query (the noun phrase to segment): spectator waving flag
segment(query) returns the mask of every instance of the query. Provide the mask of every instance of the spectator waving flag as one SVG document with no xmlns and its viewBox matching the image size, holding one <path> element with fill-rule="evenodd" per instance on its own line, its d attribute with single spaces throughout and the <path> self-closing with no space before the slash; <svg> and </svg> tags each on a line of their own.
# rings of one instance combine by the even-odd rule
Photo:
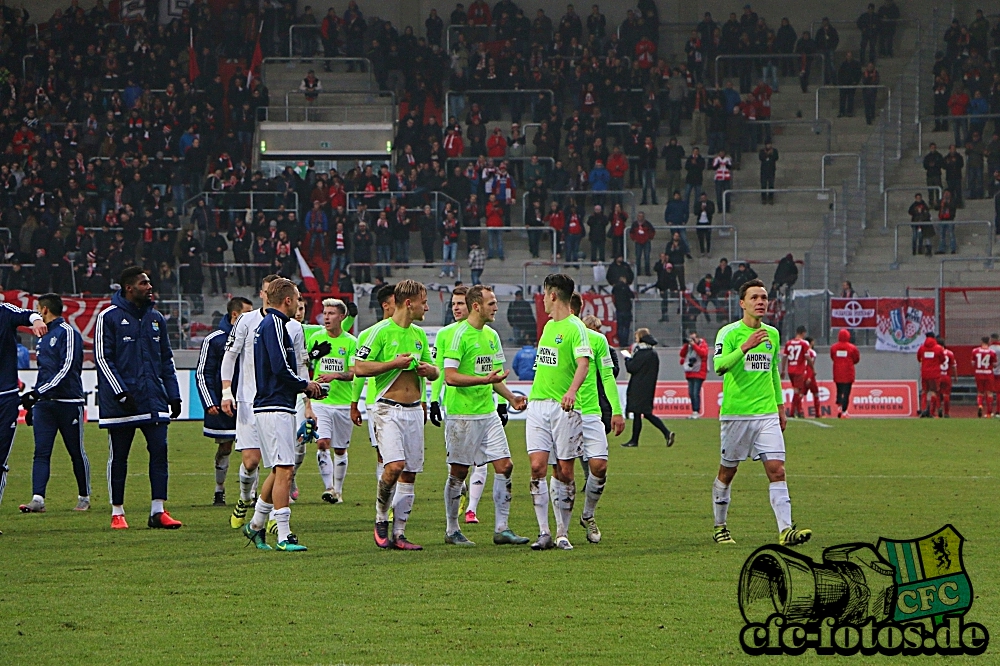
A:
<svg viewBox="0 0 1000 666">
<path fill-rule="evenodd" d="M 247 79 L 246 83 L 248 90 L 254 78 L 260 76 L 260 69 L 263 61 L 263 57 L 261 47 L 261 34 L 263 26 L 263 20 L 260 24 L 251 63 L 247 73 Z"/>
<path fill-rule="evenodd" d="M 319 284 L 312 271 L 299 249 L 296 247 L 294 251 L 297 258 L 301 276 L 306 292 L 311 293 L 320 293 L 320 289 Z"/>
</svg>

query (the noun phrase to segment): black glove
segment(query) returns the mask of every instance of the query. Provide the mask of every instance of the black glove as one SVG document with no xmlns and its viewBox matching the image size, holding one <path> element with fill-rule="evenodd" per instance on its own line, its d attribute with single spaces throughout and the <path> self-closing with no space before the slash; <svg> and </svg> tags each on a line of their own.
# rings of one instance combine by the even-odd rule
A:
<svg viewBox="0 0 1000 666">
<path fill-rule="evenodd" d="M 32 408 L 40 399 L 40 395 L 37 391 L 33 390 L 21 395 L 21 404 L 28 413 L 32 412 Z"/>
<path fill-rule="evenodd" d="M 316 344 L 313 346 L 308 355 L 310 360 L 315 362 L 316 361 L 330 353 L 332 347 L 331 342 L 325 341 Z"/>
<path fill-rule="evenodd" d="M 429 417 L 432 424 L 437 427 L 440 427 L 442 422 L 442 416 L 439 402 L 435 401 L 430 404 L 430 408 Z"/>
<path fill-rule="evenodd" d="M 347 315 L 351 317 L 358 317 L 358 307 L 356 303 L 352 301 L 347 301 L 346 303 Z"/>
<path fill-rule="evenodd" d="M 176 419 L 180 416 L 182 409 L 182 401 L 179 399 L 169 402 L 171 410 L 170 415 L 172 419 Z"/>
<path fill-rule="evenodd" d="M 497 408 L 497 412 L 504 427 L 508 424 L 509 416 L 507 404 L 498 404 Z"/>
<path fill-rule="evenodd" d="M 134 414 L 138 412 L 138 406 L 132 395 L 126 391 L 115 396 L 115 398 L 127 413 Z"/>
</svg>

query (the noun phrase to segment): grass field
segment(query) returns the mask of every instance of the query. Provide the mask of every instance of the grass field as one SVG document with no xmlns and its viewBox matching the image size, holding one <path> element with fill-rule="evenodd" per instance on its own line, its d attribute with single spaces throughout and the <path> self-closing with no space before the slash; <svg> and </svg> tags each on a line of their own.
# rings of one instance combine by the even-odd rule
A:
<svg viewBox="0 0 1000 666">
<path fill-rule="evenodd" d="M 747 462 L 735 481 L 729 524 L 738 545 L 724 548 L 711 542 L 711 481 L 718 462 L 718 422 L 676 422 L 677 444 L 668 451 L 653 428 L 646 428 L 640 448 L 620 449 L 613 441 L 608 486 L 597 513 L 605 542 L 589 545 L 578 525 L 571 533 L 576 550 L 541 552 L 491 545 L 492 504 L 488 490 L 480 508 L 481 524 L 465 530 L 477 549 L 445 547 L 442 491 L 445 475 L 441 430 L 427 427 L 427 471 L 419 477 L 408 537 L 425 546 L 424 552 L 379 551 L 372 542 L 374 456 L 364 428 L 356 430 L 343 506 L 320 503 L 321 484 L 311 455 L 300 472 L 301 499 L 293 508 L 292 527 L 310 552 L 298 554 L 256 552 L 228 526 L 228 510 L 211 507 L 213 446 L 200 435 L 200 422 L 171 425 L 171 513 L 186 524 L 177 532 L 147 530 L 148 488 L 144 447 L 134 445 L 126 506 L 132 530 L 110 532 L 105 473 L 107 438 L 95 425 L 87 425 L 87 444 L 93 472 L 94 508 L 89 514 L 74 513 L 75 489 L 68 457 L 57 443 L 45 515 L 20 515 L 16 505 L 30 499 L 31 430 L 19 426 L 0 525 L 0 664 L 200 663 L 701 664 L 768 662 L 778 658 L 745 656 L 739 647 L 740 615 L 736 598 L 739 569 L 753 549 L 775 540 L 775 526 L 761 465 Z M 789 485 L 797 523 L 816 532 L 803 551 L 817 560 L 824 547 L 847 542 L 921 537 L 950 522 L 966 537 L 964 559 L 977 596 L 968 618 L 1000 633 L 999 504 L 996 497 L 1000 421 L 934 420 L 829 422 L 828 429 L 793 421 L 787 431 Z M 515 464 L 511 527 L 533 537 L 536 525 L 528 494 L 523 425 L 513 421 L 508 428 Z M 1000 646 L 992 646 L 979 662 L 1000 664 Z M 234 463 L 229 482 L 230 504 L 239 495 Z M 853 664 L 888 660 L 856 656 Z M 819 660 L 805 654 L 791 663 Z M 897 656 L 889 663 L 913 663 Z"/>
</svg>

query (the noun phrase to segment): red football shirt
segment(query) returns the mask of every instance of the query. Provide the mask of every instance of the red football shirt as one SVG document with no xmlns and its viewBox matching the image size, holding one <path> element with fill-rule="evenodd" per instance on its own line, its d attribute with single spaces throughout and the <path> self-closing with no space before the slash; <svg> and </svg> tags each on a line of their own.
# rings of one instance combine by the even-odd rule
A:
<svg viewBox="0 0 1000 666">
<path fill-rule="evenodd" d="M 997 363 L 997 357 L 995 352 L 988 348 L 978 347 L 973 350 L 972 355 L 974 369 L 976 375 L 989 376 L 993 375 L 993 369 Z"/>
<path fill-rule="evenodd" d="M 800 339 L 792 339 L 787 342 L 784 349 L 784 354 L 787 360 L 787 371 L 789 375 L 797 375 L 805 372 L 807 365 L 806 358 L 809 345 L 807 341 Z"/>
<path fill-rule="evenodd" d="M 944 357 L 943 348 L 932 338 L 927 338 L 924 343 L 919 349 L 917 353 L 921 366 L 921 379 L 931 379 L 935 380 L 939 379 L 941 374 L 940 367 L 944 361 Z"/>
</svg>

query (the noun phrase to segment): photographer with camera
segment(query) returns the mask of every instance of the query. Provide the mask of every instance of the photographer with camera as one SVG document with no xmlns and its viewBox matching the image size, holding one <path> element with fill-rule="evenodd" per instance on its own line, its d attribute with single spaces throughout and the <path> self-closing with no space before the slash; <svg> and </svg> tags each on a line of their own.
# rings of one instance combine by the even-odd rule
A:
<svg viewBox="0 0 1000 666">
<path fill-rule="evenodd" d="M 688 418 L 693 420 L 701 417 L 701 395 L 702 385 L 706 378 L 707 372 L 708 342 L 704 339 L 699 337 L 696 331 L 690 331 L 686 342 L 682 345 L 679 355 L 679 363 L 683 367 L 688 385 L 689 398 L 691 403 L 692 413 Z"/>
</svg>

